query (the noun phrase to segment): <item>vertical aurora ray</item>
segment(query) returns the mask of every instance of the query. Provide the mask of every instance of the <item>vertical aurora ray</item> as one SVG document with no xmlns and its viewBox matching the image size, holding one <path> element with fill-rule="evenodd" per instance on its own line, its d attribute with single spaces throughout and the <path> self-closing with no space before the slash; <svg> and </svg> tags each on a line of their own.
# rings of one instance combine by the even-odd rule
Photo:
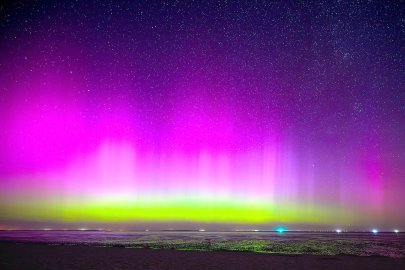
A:
<svg viewBox="0 0 405 270">
<path fill-rule="evenodd" d="M 83 17 L 70 8 L 65 12 L 48 5 L 42 6 L 51 19 L 24 14 L 12 18 L 12 22 L 2 24 L 0 44 L 0 117 L 2 125 L 0 136 L 0 227 L 39 222 L 56 224 L 89 223 L 124 223 L 170 222 L 260 225 L 264 228 L 272 224 L 310 227 L 315 226 L 334 227 L 405 226 L 402 210 L 405 170 L 404 117 L 400 98 L 395 98 L 403 85 L 403 77 L 394 68 L 387 70 L 379 63 L 365 61 L 359 66 L 345 58 L 339 58 L 340 49 L 331 54 L 329 45 L 316 36 L 299 35 L 285 26 L 290 20 L 269 7 L 260 8 L 266 15 L 249 16 L 230 24 L 230 18 L 238 18 L 236 9 L 217 10 L 206 3 L 207 15 L 198 8 L 184 7 L 196 20 L 183 17 L 170 9 L 161 12 L 138 3 L 122 3 L 132 10 L 144 10 L 139 15 L 113 8 L 111 21 L 106 20 L 104 7 L 94 7 L 95 14 Z M 382 55 L 372 47 L 368 47 L 362 56 L 353 53 L 351 57 L 378 56 L 382 64 L 392 48 Z M 24 32 L 25 15 L 31 23 L 32 33 Z M 90 8 L 83 3 L 76 7 L 85 14 Z M 376 70 L 372 81 L 364 70 Z M 384 47 L 385 40 L 372 40 Z M 307 40 L 317 39 L 317 47 Z M 329 68 L 318 66 L 323 60 Z M 393 80 L 386 83 L 385 74 Z M 96 24 L 99 31 L 90 31 Z M 187 32 L 180 25 L 188 25 Z M 265 18 L 276 18 L 271 23 Z"/>
</svg>

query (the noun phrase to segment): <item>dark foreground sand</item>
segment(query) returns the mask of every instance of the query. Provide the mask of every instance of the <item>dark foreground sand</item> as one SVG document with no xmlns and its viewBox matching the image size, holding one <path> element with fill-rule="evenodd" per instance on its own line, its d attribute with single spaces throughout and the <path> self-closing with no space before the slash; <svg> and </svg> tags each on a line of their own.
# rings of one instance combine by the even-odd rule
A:
<svg viewBox="0 0 405 270">
<path fill-rule="evenodd" d="M 47 245 L 23 243 L 0 243 L 0 269 L 120 269 L 191 269 L 195 270 L 202 269 L 309 269 L 405 269 L 405 258 L 400 259 L 381 257 L 331 256 L 295 255 L 280 255 L 244 252 L 198 251 L 162 250 L 144 249 L 137 249 L 114 247 L 102 248 L 104 247 Z"/>
</svg>

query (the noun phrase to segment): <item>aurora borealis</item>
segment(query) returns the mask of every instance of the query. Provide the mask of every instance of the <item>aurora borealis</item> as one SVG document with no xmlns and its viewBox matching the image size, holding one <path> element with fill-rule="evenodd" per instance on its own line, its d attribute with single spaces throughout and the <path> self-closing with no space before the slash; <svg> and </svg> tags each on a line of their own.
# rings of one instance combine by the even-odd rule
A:
<svg viewBox="0 0 405 270">
<path fill-rule="evenodd" d="M 199 228 L 200 224 L 216 224 L 217 228 L 272 228 L 281 224 L 293 228 L 329 228 L 382 229 L 405 228 L 405 113 L 404 10 L 402 1 L 303 1 L 299 2 L 279 1 L 116 1 L 15 1 L 0 6 L 0 228 L 41 228 L 48 225 L 71 228 L 90 223 L 101 227 L 119 223 L 129 227 L 135 224 L 174 223 Z"/>
</svg>

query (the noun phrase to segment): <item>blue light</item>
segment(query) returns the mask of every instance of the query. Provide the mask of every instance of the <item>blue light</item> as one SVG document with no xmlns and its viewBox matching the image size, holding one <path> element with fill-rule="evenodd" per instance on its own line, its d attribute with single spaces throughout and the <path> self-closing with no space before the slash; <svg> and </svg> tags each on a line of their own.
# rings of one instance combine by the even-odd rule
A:
<svg viewBox="0 0 405 270">
<path fill-rule="evenodd" d="M 276 231 L 279 233 L 282 233 L 286 231 L 286 229 L 281 227 L 277 228 L 276 227 Z"/>
</svg>

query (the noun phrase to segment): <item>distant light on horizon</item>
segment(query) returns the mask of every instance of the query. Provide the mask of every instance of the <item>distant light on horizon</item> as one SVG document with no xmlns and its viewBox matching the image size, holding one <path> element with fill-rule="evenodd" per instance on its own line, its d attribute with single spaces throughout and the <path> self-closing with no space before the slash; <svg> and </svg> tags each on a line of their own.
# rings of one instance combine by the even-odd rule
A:
<svg viewBox="0 0 405 270">
<path fill-rule="evenodd" d="M 399 233 L 399 230 L 395 229 L 394 231 L 395 233 Z"/>
<path fill-rule="evenodd" d="M 343 231 L 340 229 L 336 229 L 336 233 L 341 233 Z"/>
<path fill-rule="evenodd" d="M 377 229 L 373 229 L 372 232 L 372 233 L 377 234 L 378 232 L 378 230 Z"/>
<path fill-rule="evenodd" d="M 286 231 L 285 228 L 278 228 L 275 230 L 279 233 L 282 233 Z"/>
</svg>

